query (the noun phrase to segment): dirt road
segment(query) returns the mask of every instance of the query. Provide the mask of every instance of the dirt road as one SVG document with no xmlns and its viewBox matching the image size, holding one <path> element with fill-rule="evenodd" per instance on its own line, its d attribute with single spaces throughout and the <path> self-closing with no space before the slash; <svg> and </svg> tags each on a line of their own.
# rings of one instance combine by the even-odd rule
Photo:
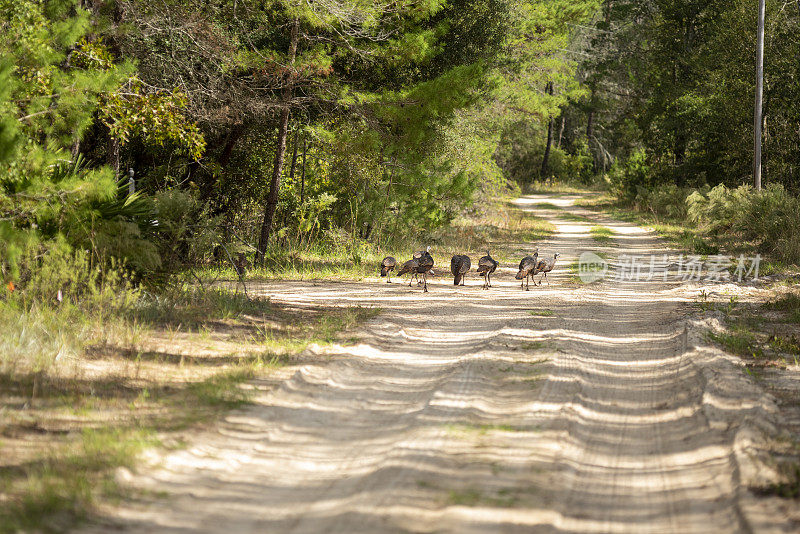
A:
<svg viewBox="0 0 800 534">
<path fill-rule="evenodd" d="M 675 281 L 629 282 L 610 280 L 585 285 L 570 282 L 566 267 L 583 251 L 592 250 L 610 255 L 664 253 L 663 245 L 644 229 L 608 220 L 573 206 L 571 196 L 519 198 L 519 206 L 550 218 L 558 230 L 548 242 L 538 243 L 540 254 L 563 253 L 548 285 L 521 292 L 510 261 L 503 263 L 490 291 L 482 291 L 474 273 L 463 287 L 452 287 L 452 278 L 437 277 L 428 294 L 400 283 L 388 285 L 378 278 L 360 283 L 286 282 L 263 285 L 258 291 L 282 303 L 380 306 L 385 311 L 357 332 L 357 344 L 315 349 L 321 356 L 276 387 L 264 389 L 252 407 L 229 415 L 218 427 L 195 437 L 189 447 L 160 459 L 160 465 L 131 477 L 133 485 L 167 493 L 153 502 L 120 505 L 112 513 L 130 532 L 315 533 L 396 532 L 764 532 L 792 530 L 777 504 L 771 499 L 756 498 L 746 488 L 769 476 L 761 462 L 760 445 L 773 428 L 774 404 L 728 356 L 708 346 L 690 322 L 689 310 L 696 292 Z M 599 245 L 589 235 L 590 222 L 570 222 L 564 211 L 597 221 L 616 233 L 609 244 Z M 510 242 L 497 249 L 516 261 L 532 247 Z M 560 210 L 536 207 L 545 201 L 560 206 Z M 448 265 L 449 258 L 435 256 L 438 264 Z"/>
</svg>

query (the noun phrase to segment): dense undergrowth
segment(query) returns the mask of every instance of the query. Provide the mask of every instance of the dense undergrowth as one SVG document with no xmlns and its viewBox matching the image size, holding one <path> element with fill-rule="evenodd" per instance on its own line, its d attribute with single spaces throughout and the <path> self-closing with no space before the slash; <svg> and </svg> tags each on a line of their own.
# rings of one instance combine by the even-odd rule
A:
<svg viewBox="0 0 800 534">
<path fill-rule="evenodd" d="M 633 192 L 621 190 L 611 176 L 609 192 L 602 196 L 577 202 L 585 207 L 605 210 L 617 218 L 650 225 L 664 237 L 692 253 L 702 255 L 717 254 L 721 252 L 751 255 L 760 254 L 764 260 L 763 264 L 766 274 L 800 265 L 800 227 L 796 224 L 800 217 L 800 199 L 779 185 L 769 185 L 761 191 L 755 191 L 749 185 L 731 189 L 721 184 L 711 188 L 682 188 L 669 184 L 649 188 L 639 187 Z"/>
</svg>

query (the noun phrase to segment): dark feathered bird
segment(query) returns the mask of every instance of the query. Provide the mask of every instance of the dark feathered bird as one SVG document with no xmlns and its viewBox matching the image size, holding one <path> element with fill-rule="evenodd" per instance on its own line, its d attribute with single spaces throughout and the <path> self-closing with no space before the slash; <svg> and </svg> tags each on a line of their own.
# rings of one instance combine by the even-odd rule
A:
<svg viewBox="0 0 800 534">
<path fill-rule="evenodd" d="M 429 254 L 431 247 L 427 246 L 425 250 L 423 250 L 417 251 L 413 253 L 412 258 L 413 259 L 419 260 L 423 255 L 428 254 Z"/>
<path fill-rule="evenodd" d="M 526 281 L 521 283 L 521 288 L 525 285 L 525 290 L 528 290 L 529 284 L 529 278 L 533 273 L 538 263 L 538 249 L 532 256 L 525 256 L 521 261 L 519 265 L 519 271 L 516 275 L 515 278 L 519 280 L 524 280 Z"/>
<path fill-rule="evenodd" d="M 499 262 L 495 261 L 490 255 L 489 250 L 487 250 L 486 256 L 480 258 L 477 270 L 478 273 L 484 277 L 484 284 L 483 289 L 487 289 L 491 287 L 490 280 L 490 275 L 495 271 L 499 264 Z"/>
<path fill-rule="evenodd" d="M 547 279 L 547 273 L 552 271 L 555 265 L 557 259 L 560 255 L 559 253 L 555 253 L 552 258 L 545 258 L 538 260 L 534 275 L 540 273 L 544 274 L 540 279 L 539 284 L 541 286 L 542 278 Z M 549 286 L 549 279 L 548 284 Z"/>
<path fill-rule="evenodd" d="M 454 277 L 454 285 L 464 285 L 465 274 L 470 270 L 471 265 L 471 261 L 469 257 L 465 255 L 454 255 L 451 260 L 451 272 Z"/>
<path fill-rule="evenodd" d="M 423 278 L 424 292 L 428 292 L 427 287 L 427 275 L 432 269 L 434 265 L 434 261 L 432 257 L 426 250 L 417 261 L 416 259 L 417 264 L 416 271 L 418 274 L 422 274 Z"/>
<path fill-rule="evenodd" d="M 413 280 L 417 275 L 417 269 L 419 265 L 418 260 L 412 259 L 404 263 L 397 272 L 397 277 L 407 273 L 411 273 L 412 275 L 409 280 L 409 288 Z"/>
<path fill-rule="evenodd" d="M 387 257 L 382 260 L 381 265 L 379 269 L 381 277 L 387 277 L 387 283 L 391 283 L 391 271 L 395 269 L 397 262 L 394 257 Z"/>
<path fill-rule="evenodd" d="M 429 254 L 431 247 L 427 246 L 425 250 L 415 251 L 412 255 L 413 260 L 419 261 L 422 256 L 426 254 Z M 417 272 L 413 270 L 412 278 L 411 276 L 410 282 L 417 278 L 418 285 L 422 285 L 422 281 L 420 280 Z M 433 275 L 433 271 L 430 271 L 429 274 Z"/>
</svg>

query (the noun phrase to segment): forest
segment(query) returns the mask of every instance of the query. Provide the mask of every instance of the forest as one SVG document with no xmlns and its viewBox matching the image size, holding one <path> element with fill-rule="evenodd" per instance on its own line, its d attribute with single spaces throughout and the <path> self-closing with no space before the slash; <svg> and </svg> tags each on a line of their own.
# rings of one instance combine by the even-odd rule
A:
<svg viewBox="0 0 800 534">
<path fill-rule="evenodd" d="M 165 328 L 173 340 L 182 330 L 208 337 L 212 322 L 266 315 L 285 326 L 280 336 L 263 322 L 248 325 L 273 352 L 222 376 L 200 371 L 178 389 L 113 385 L 119 407 L 150 402 L 200 402 L 209 412 L 242 404 L 238 384 L 279 363 L 286 349 L 293 354 L 373 316 L 361 306 L 302 318 L 246 291 L 258 280 L 363 280 L 387 254 L 402 259 L 424 246 L 486 248 L 499 235 L 495 222 L 531 241 L 553 234 L 552 224 L 509 216 L 508 200 L 524 194 L 588 192 L 600 199 L 593 207 L 653 227 L 666 239 L 697 255 L 759 253 L 765 274 L 795 272 L 800 257 L 800 1 L 765 0 L 762 188 L 753 188 L 754 118 L 758 8 L 747 0 L 0 0 L 0 319 L 8 326 L 0 335 L 0 384 L 32 403 L 54 391 L 65 398 L 82 397 L 99 387 L 63 374 L 59 362 L 114 353 L 134 362 L 137 381 L 144 353 L 139 340 Z M 47 486 L 62 458 L 25 479 L 0 477 L 0 496 L 31 493 L 30 480 L 38 480 L 40 501 L 17 500 L 17 510 L 0 514 L 13 533 L 39 524 L 24 518 L 47 516 L 49 506 L 81 514 L 96 484 L 57 475 L 58 486 Z M 120 433 L 118 427 L 100 435 L 84 429 L 81 453 L 87 457 L 112 447 L 147 446 L 162 419 Z M 286 326 L 309 320 L 313 327 L 289 334 Z M 114 467 L 132 452 L 114 448 Z M 184 425 L 208 416 L 187 414 Z"/>
<path fill-rule="evenodd" d="M 663 215 L 713 222 L 765 240 L 764 246 L 784 261 L 795 261 L 800 251 L 774 234 L 795 228 L 781 213 L 798 214 L 794 196 L 800 186 L 800 105 L 798 20 L 800 7 L 773 2 L 767 4 L 764 116 L 764 192 L 752 194 L 752 112 L 756 13 L 747 2 L 628 1 L 299 2 L 5 1 L 2 7 L 2 128 L 0 132 L 2 277 L 23 292 L 48 257 L 82 258 L 94 267 L 122 266 L 144 281 L 224 258 L 244 251 L 258 265 L 280 265 L 290 251 L 372 248 L 407 238 L 422 239 L 476 203 L 543 180 L 605 185 L 620 200 Z M 765 213 L 758 226 L 738 213 Z"/>
</svg>

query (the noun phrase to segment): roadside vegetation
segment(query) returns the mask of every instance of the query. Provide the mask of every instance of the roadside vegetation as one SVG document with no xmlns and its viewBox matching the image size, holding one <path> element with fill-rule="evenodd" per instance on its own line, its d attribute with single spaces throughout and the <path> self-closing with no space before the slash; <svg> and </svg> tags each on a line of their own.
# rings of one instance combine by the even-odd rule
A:
<svg viewBox="0 0 800 534">
<path fill-rule="evenodd" d="M 257 281 L 283 279 L 361 279 L 374 274 L 383 255 L 404 259 L 430 244 L 441 267 L 453 252 L 481 254 L 498 242 L 517 242 L 519 247 L 492 252 L 503 264 L 517 264 L 518 254 L 554 232 L 553 225 L 507 205 L 519 192 L 567 195 L 591 189 L 597 193 L 586 205 L 623 219 L 647 223 L 693 254 L 760 253 L 768 260 L 761 273 L 794 270 L 800 261 L 800 162 L 796 136 L 800 110 L 800 85 L 794 82 L 799 14 L 768 1 L 766 80 L 771 93 L 763 191 L 750 190 L 750 112 L 753 11 L 745 0 L 689 5 L 554 0 L 263 2 L 0 0 L 0 318 L 5 327 L 0 333 L 0 530 L 59 529 L 87 512 L 97 494 L 114 492 L 109 473 L 158 437 L 247 402 L 251 391 L 240 384 L 290 362 L 311 342 L 327 343 L 376 312 L 357 308 L 285 310 L 252 292 Z M 762 339 L 745 325 L 718 341 L 743 354 L 794 354 L 795 338 Z M 600 246 L 614 239 L 610 229 L 595 225 L 590 232 Z M 796 323 L 795 300 L 771 310 Z M 576 222 L 591 222 L 550 204 L 537 206 Z M 675 46 L 676 30 L 696 37 L 688 48 Z"/>
<path fill-rule="evenodd" d="M 116 468 L 133 466 L 141 449 L 150 446 L 180 447 L 180 433 L 217 417 L 223 411 L 251 402 L 255 390 L 242 384 L 256 377 L 268 378 L 278 368 L 293 363 L 310 343 L 329 343 L 342 338 L 340 333 L 375 315 L 379 310 L 359 308 L 288 310 L 262 299 L 217 286 L 204 288 L 189 284 L 154 294 L 119 279 L 112 285 L 108 279 L 83 281 L 81 292 L 62 293 L 61 302 L 28 304 L 31 293 L 15 292 L 0 303 L 0 317 L 6 326 L 0 334 L 0 444 L 4 452 L 0 461 L 0 533 L 36 530 L 60 531 L 89 514 L 96 501 L 117 498 Z M 70 288 L 79 285 L 79 280 L 71 279 Z"/>
<path fill-rule="evenodd" d="M 746 358 L 752 366 L 787 365 L 800 365 L 800 317 L 799 311 L 800 295 L 795 289 L 776 286 L 780 291 L 771 301 L 755 304 L 741 304 L 736 296 L 731 296 L 727 302 L 715 303 L 710 301 L 705 289 L 701 292 L 697 300 L 699 308 L 703 311 L 715 310 L 722 313 L 725 320 L 725 330 L 718 332 L 709 332 L 709 338 L 732 353 Z"/>
</svg>

